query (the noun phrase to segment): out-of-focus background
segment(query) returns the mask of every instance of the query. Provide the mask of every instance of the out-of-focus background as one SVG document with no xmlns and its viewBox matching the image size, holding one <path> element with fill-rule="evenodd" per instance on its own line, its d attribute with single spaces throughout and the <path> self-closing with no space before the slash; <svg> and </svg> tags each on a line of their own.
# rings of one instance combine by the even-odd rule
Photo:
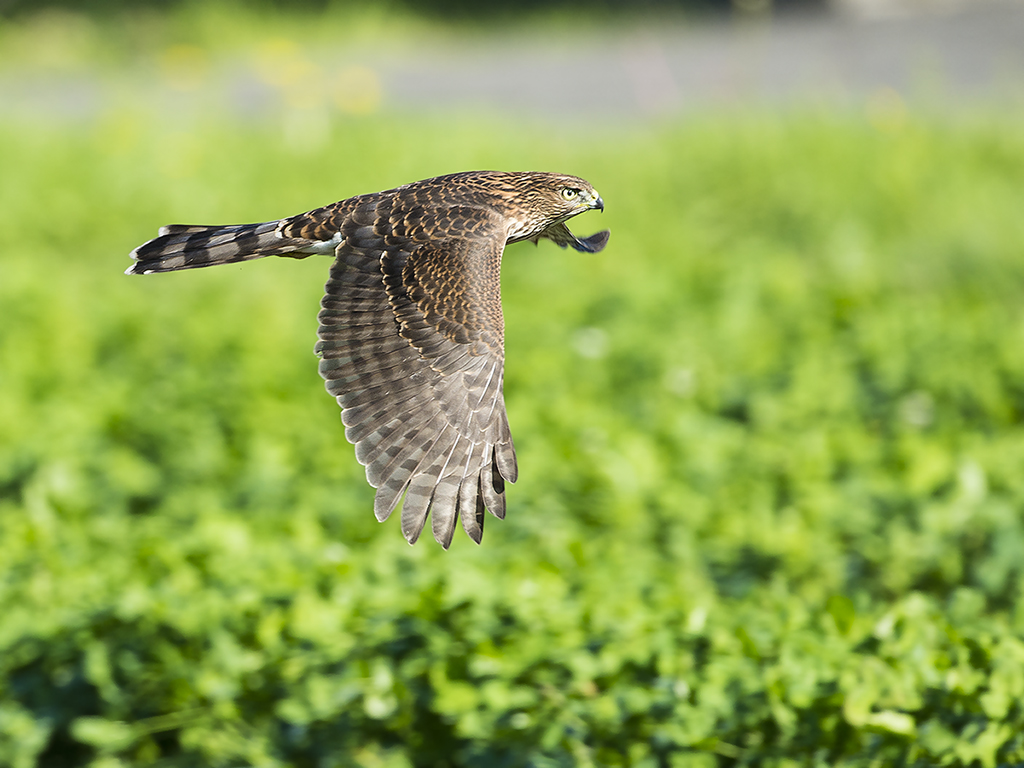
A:
<svg viewBox="0 0 1024 768">
<path fill-rule="evenodd" d="M 349 3 L 45 3 L 0 2 L 0 766 L 455 766 L 1012 765 L 1024 762 L 1024 92 L 1024 2 L 938 0 L 836 0 L 832 2 Z M 550 243 L 510 247 L 503 269 L 507 356 L 506 398 L 521 469 L 504 522 L 489 518 L 481 547 L 458 532 L 450 552 L 425 539 L 409 548 L 394 519 L 382 524 L 311 354 L 328 259 L 271 260 L 144 278 L 124 276 L 129 251 L 166 223 L 260 222 L 431 175 L 476 168 L 555 170 L 584 176 L 602 192 L 608 210 L 575 220 L 578 233 L 611 228 L 610 246 L 597 256 L 563 252 Z"/>
</svg>

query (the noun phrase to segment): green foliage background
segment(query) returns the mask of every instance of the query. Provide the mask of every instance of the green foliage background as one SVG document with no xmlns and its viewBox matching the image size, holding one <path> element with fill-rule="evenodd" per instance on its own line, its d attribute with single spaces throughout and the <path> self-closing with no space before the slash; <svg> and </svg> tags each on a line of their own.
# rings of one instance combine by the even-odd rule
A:
<svg viewBox="0 0 1024 768">
<path fill-rule="evenodd" d="M 273 122 L 255 125 L 216 116 L 166 123 L 122 108 L 78 125 L 0 124 L 0 702 L 0 764 L 15 766 L 392 766 L 987 765 L 1024 762 L 1024 573 L 1024 120 L 1018 113 L 964 117 L 800 111 L 701 114 L 654 127 L 591 128 L 462 116 L 401 121 L 388 114 L 334 119 L 321 145 L 304 155 Z M 261 221 L 436 173 L 476 167 L 555 169 L 587 176 L 605 196 L 608 212 L 576 220 L 579 233 L 611 227 L 610 248 L 593 257 L 525 244 L 508 249 L 503 278 L 507 332 L 506 396 L 522 470 L 504 522 L 489 521 L 481 548 L 460 534 L 447 554 L 428 539 L 410 549 L 393 521 L 373 521 L 372 496 L 318 376 L 312 349 L 326 260 L 263 262 L 148 278 L 123 277 L 128 251 L 166 222 Z"/>
</svg>

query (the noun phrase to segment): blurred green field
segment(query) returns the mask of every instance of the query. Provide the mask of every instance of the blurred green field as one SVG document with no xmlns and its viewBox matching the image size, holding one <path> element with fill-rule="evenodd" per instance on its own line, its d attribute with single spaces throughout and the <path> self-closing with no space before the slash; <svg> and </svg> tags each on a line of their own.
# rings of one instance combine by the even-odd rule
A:
<svg viewBox="0 0 1024 768">
<path fill-rule="evenodd" d="M 1024 117 L 795 112 L 702 114 L 654 127 L 588 129 L 460 115 L 458 125 L 428 116 L 412 126 L 384 115 L 334 120 L 322 148 L 303 155 L 278 127 L 211 119 L 163 123 L 115 111 L 77 126 L 0 124 L 0 766 L 459 766 L 1006 765 L 1024 762 L 1024 177 Z M 128 251 L 164 224 L 262 221 L 438 173 L 475 168 L 558 170 L 588 177 L 605 197 L 607 213 L 577 218 L 575 232 L 612 229 L 610 247 L 594 257 L 522 244 L 507 251 L 503 277 L 507 342 L 506 398 L 521 468 L 505 522 L 489 519 L 480 548 L 459 532 L 449 553 L 426 539 L 409 548 L 395 520 L 376 524 L 369 489 L 315 367 L 316 312 L 329 261 L 274 260 L 146 278 L 124 277 Z"/>
</svg>

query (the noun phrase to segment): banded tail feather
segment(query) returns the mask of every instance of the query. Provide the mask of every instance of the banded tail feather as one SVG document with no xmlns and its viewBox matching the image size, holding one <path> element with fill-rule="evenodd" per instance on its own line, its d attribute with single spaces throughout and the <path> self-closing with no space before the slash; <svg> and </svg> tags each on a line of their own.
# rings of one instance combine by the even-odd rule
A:
<svg viewBox="0 0 1024 768">
<path fill-rule="evenodd" d="M 157 237 L 135 248 L 130 255 L 135 262 L 126 270 L 126 274 L 145 274 L 190 269 L 250 260 L 272 255 L 302 258 L 315 254 L 332 254 L 340 241 L 340 237 L 324 241 L 284 236 L 281 230 L 288 219 L 254 224 L 212 226 L 204 225 L 169 225 L 160 228 Z"/>
</svg>

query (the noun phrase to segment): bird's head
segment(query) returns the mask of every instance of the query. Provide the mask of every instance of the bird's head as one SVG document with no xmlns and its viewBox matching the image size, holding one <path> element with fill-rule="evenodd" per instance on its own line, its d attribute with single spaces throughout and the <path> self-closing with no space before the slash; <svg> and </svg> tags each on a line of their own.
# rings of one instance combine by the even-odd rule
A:
<svg viewBox="0 0 1024 768">
<path fill-rule="evenodd" d="M 518 173 L 516 201 L 526 214 L 518 231 L 514 232 L 508 241 L 530 240 L 536 243 L 541 238 L 550 239 L 562 247 L 570 246 L 579 251 L 594 253 L 604 248 L 610 233 L 606 230 L 581 239 L 571 233 L 565 223 L 568 219 L 590 210 L 604 210 L 603 199 L 590 183 L 580 177 L 551 173 Z"/>
</svg>

